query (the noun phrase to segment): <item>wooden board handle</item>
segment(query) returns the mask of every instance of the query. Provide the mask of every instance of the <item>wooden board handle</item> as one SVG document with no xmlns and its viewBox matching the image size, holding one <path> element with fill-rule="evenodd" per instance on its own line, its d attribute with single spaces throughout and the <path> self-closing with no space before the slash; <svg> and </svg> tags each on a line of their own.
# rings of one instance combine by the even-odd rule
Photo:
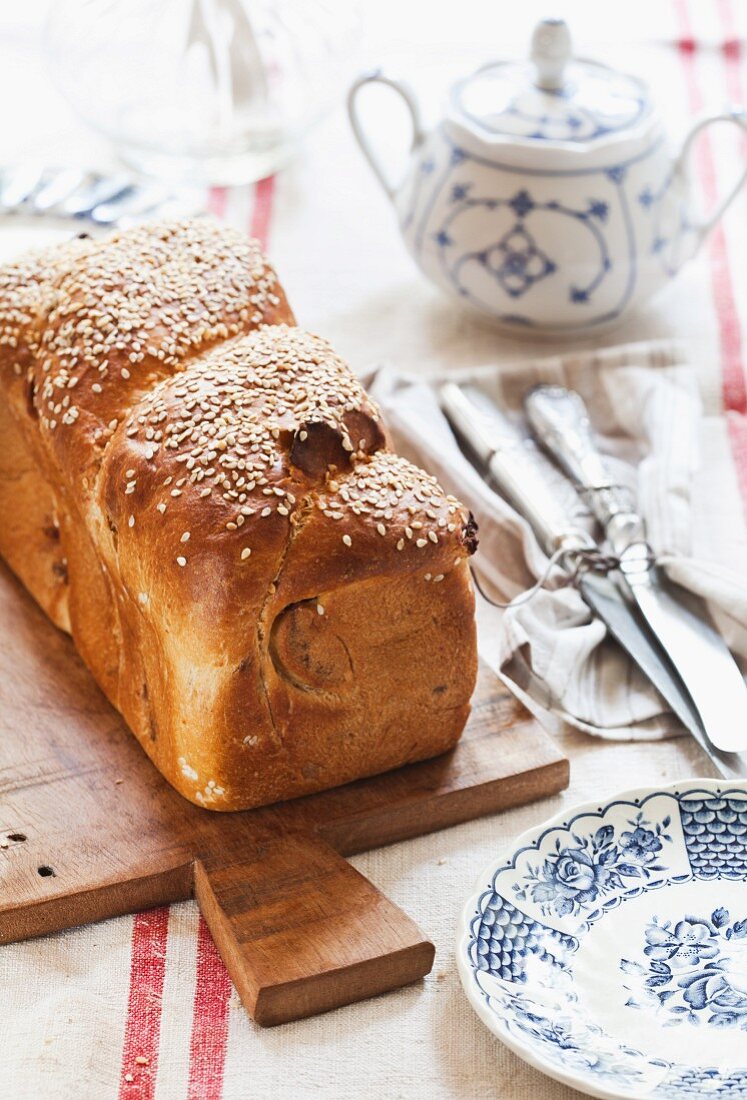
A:
<svg viewBox="0 0 747 1100">
<path fill-rule="evenodd" d="M 285 835 L 252 845 L 223 860 L 211 856 L 195 863 L 195 894 L 202 912 L 243 1003 L 258 1024 L 268 1026 L 302 1018 L 396 988 L 420 979 L 431 970 L 435 950 L 408 916 L 385 897 L 330 846 L 314 837 Z"/>
</svg>

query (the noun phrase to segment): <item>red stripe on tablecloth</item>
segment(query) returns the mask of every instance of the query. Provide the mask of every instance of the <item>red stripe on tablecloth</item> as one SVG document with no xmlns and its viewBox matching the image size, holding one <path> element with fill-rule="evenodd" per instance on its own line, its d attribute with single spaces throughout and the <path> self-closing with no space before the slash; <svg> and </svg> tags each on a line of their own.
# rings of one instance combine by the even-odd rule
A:
<svg viewBox="0 0 747 1100">
<path fill-rule="evenodd" d="M 213 186 L 208 190 L 207 203 L 208 211 L 219 219 L 222 219 L 225 215 L 227 205 L 228 191 L 227 187 L 217 186 Z"/>
<path fill-rule="evenodd" d="M 732 412 L 727 412 L 727 423 L 738 486 L 745 510 L 745 514 L 747 519 L 747 420 L 743 415 Z"/>
<path fill-rule="evenodd" d="M 747 390 L 742 362 L 742 335 L 729 264 L 726 240 L 723 225 L 719 224 L 711 235 L 709 244 L 712 291 L 716 309 L 722 369 L 722 398 L 725 409 L 742 414 L 747 413 Z M 673 0 L 680 34 L 678 45 L 683 66 L 690 109 L 694 116 L 703 110 L 704 102 L 696 71 L 695 42 L 692 32 L 687 0 Z M 706 130 L 698 140 L 694 153 L 697 168 L 707 206 L 714 207 L 719 195 L 715 163 L 710 135 Z"/>
<path fill-rule="evenodd" d="M 258 239 L 263 249 L 267 249 L 274 197 L 275 177 L 269 176 L 259 181 L 255 186 L 255 195 L 249 229 L 250 235 Z"/>
<path fill-rule="evenodd" d="M 736 104 L 743 103 L 745 98 L 744 86 L 741 69 L 742 57 L 742 45 L 738 35 L 733 9 L 730 0 L 717 0 L 716 4 L 723 30 L 722 52 L 725 63 L 725 76 L 727 92 L 730 100 Z M 728 414 L 728 429 L 740 492 L 747 510 L 747 419 L 738 413 Z M 744 155 L 745 140 L 742 140 L 742 150 Z"/>
<path fill-rule="evenodd" d="M 724 34 L 722 45 L 724 56 L 728 59 L 739 61 L 741 54 L 741 46 L 737 31 L 730 0 L 716 0 L 716 7 L 718 11 Z"/>
<path fill-rule="evenodd" d="M 722 397 L 727 417 L 727 424 L 737 480 L 744 507 L 747 512 L 747 392 L 742 361 L 742 334 L 729 267 L 727 246 L 723 228 L 720 224 L 711 236 L 710 249 L 713 294 L 719 330 L 722 370 Z M 704 105 L 695 67 L 695 41 L 692 34 L 687 0 L 675 0 L 675 9 L 682 37 L 679 46 L 684 68 L 691 110 L 695 113 L 702 111 Z M 696 152 L 698 168 L 707 204 L 716 203 L 718 191 L 715 166 L 710 138 L 707 133 L 700 138 Z M 718 7 L 725 33 L 723 52 L 726 63 L 738 61 L 740 54 L 739 44 L 733 33 L 732 12 L 727 0 L 719 0 Z M 741 83 L 739 73 L 730 74 L 731 65 L 727 64 L 727 86 L 734 87 Z"/>
<path fill-rule="evenodd" d="M 725 64 L 725 74 L 727 94 L 733 105 L 742 105 L 745 101 L 745 86 L 742 77 L 743 48 L 738 32 L 731 0 L 717 0 L 717 7 L 720 17 L 724 33 L 724 38 L 722 44 L 722 51 Z M 747 149 L 747 137 L 742 131 L 741 138 L 741 151 L 743 157 Z"/>
<path fill-rule="evenodd" d="M 169 912 L 167 906 L 135 915 L 133 925 L 129 993 L 125 1027 L 119 1095 L 120 1100 L 152 1100 L 155 1091 L 163 989 L 164 985 Z M 138 1064 L 137 1058 L 147 1059 L 146 1064 Z M 132 1081 L 126 1080 L 126 1075 L 132 1076 Z"/>
<path fill-rule="evenodd" d="M 190 1045 L 190 1061 L 187 1100 L 220 1100 L 228 1036 L 229 1007 L 232 984 L 204 919 L 200 916 L 197 947 L 197 966 L 192 1031 Z"/>
<path fill-rule="evenodd" d="M 741 65 L 743 54 L 742 44 L 739 38 L 731 0 L 716 0 L 716 4 L 725 37 L 722 42 L 722 52 L 726 64 L 725 69 L 727 93 L 733 105 L 743 105 L 745 98 L 744 83 L 742 79 Z M 744 136 L 741 143 L 744 149 L 745 141 Z"/>
</svg>

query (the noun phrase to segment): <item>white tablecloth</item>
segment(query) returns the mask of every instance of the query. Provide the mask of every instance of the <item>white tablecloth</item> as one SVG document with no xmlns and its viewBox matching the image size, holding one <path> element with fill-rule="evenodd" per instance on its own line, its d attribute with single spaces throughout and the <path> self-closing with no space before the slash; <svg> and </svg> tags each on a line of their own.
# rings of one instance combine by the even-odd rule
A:
<svg viewBox="0 0 747 1100">
<path fill-rule="evenodd" d="M 457 914 L 481 867 L 521 830 L 575 802 L 637 784 L 712 772 L 689 740 L 641 745 L 604 743 L 567 732 L 559 736 L 572 761 L 571 788 L 559 798 L 355 858 L 354 864 L 414 917 L 438 947 L 434 971 L 422 984 L 318 1018 L 265 1032 L 253 1025 L 241 1006 L 192 902 L 0 949 L 0 1095 L 19 1100 L 38 1097 L 233 1100 L 319 1096 L 326 1100 L 501 1097 L 507 1100 L 558 1100 L 578 1094 L 546 1079 L 512 1055 L 480 1025 L 462 995 L 452 956 Z M 554 346 L 509 341 L 481 320 L 460 312 L 423 281 L 403 251 L 388 204 L 361 160 L 340 109 L 310 139 L 305 153 L 273 183 L 214 198 L 229 219 L 263 233 L 300 322 L 329 337 L 358 370 L 387 359 L 417 373 L 513 360 L 555 350 Z M 747 77 L 741 51 L 747 11 L 734 0 L 652 0 L 613 5 L 592 2 L 565 3 L 581 50 L 649 75 L 672 131 L 682 133 L 693 111 L 745 97 Z M 648 310 L 605 338 L 608 343 L 674 335 L 691 342 L 709 417 L 705 456 L 723 461 L 747 503 L 747 401 L 741 355 L 747 336 L 746 196 L 742 195 L 705 251 Z M 519 6 L 468 0 L 459 5 L 373 0 L 364 8 L 369 27 L 364 62 L 388 59 L 422 89 L 430 117 L 438 106 L 434 88 L 488 56 L 521 52 L 542 5 L 532 0 Z M 38 46 L 38 29 L 46 4 L 27 0 L 0 10 L 0 162 L 30 155 L 54 162 L 112 163 L 111 151 L 77 122 L 46 79 Z M 695 161 L 706 188 L 725 185 L 744 153 L 733 134 L 713 133 Z M 743 552 L 747 546 L 744 513 L 719 519 Z M 489 617 L 484 617 L 481 644 L 488 659 L 495 656 Z M 727 429 L 720 413 L 729 407 Z"/>
</svg>

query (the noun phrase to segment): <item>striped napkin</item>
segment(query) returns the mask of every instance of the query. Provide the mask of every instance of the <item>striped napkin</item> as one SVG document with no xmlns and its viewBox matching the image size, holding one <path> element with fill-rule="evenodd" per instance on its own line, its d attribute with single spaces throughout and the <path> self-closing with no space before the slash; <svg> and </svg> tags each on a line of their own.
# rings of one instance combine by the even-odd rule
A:
<svg viewBox="0 0 747 1100">
<path fill-rule="evenodd" d="M 747 596 L 745 547 L 723 538 L 723 527 L 742 510 L 735 484 L 722 462 L 702 463 L 704 434 L 708 429 L 699 398 L 696 373 L 684 348 L 675 343 L 655 341 L 520 363 L 515 366 L 489 366 L 459 373 L 458 380 L 476 382 L 521 430 L 526 431 L 521 411 L 523 394 L 539 382 L 558 383 L 577 390 L 586 402 L 600 449 L 606 454 L 615 480 L 633 490 L 657 558 L 671 579 L 705 598 L 717 626 L 736 655 L 747 666 Z M 565 722 L 594 735 L 620 739 L 653 739 L 683 731 L 654 688 L 591 612 L 574 586 L 550 586 L 490 617 L 488 657 L 538 716 Z M 385 367 L 369 377 L 369 387 L 381 405 L 399 449 L 432 472 L 471 508 L 479 524 L 480 547 L 473 565 L 482 590 L 495 602 L 513 601 L 547 573 L 548 561 L 525 520 L 497 495 L 462 454 L 439 407 L 434 384 L 402 376 Z M 552 464 L 532 448 L 532 457 L 577 519 L 592 521 L 582 500 Z"/>
</svg>

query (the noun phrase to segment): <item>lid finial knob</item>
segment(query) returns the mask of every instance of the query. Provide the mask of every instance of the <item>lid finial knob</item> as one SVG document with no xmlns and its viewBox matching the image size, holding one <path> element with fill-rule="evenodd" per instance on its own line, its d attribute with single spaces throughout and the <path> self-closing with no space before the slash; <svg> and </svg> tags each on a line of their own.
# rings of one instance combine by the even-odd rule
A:
<svg viewBox="0 0 747 1100">
<path fill-rule="evenodd" d="M 539 88 L 549 91 L 558 91 L 564 86 L 564 70 L 572 55 L 572 47 L 570 33 L 566 22 L 559 18 L 548 18 L 540 21 L 534 31 L 531 42 L 531 57 L 536 69 L 536 83 Z"/>
</svg>

